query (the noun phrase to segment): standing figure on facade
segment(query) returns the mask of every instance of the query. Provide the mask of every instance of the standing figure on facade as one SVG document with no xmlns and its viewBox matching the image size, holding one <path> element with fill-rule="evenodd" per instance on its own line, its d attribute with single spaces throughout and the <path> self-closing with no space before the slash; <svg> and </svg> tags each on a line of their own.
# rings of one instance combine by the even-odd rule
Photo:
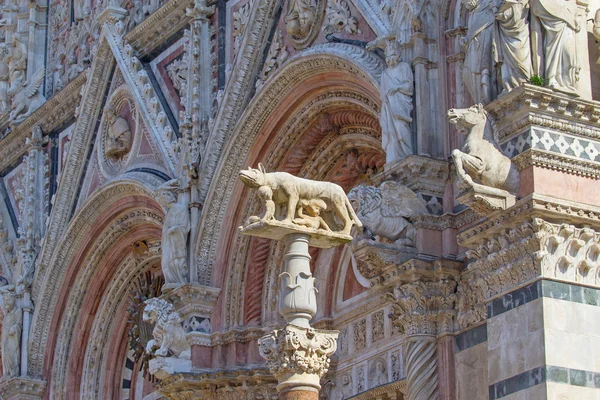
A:
<svg viewBox="0 0 600 400">
<path fill-rule="evenodd" d="M 576 21 L 577 11 L 577 5 L 575 0 L 531 0 L 532 25 L 531 30 L 533 54 L 533 65 L 534 73 L 543 77 L 547 82 L 547 86 L 556 90 L 577 96 L 576 83 L 579 79 L 580 67 L 577 56 L 576 34 L 581 29 Z"/>
<path fill-rule="evenodd" d="M 8 58 L 8 62 L 10 81 L 10 89 L 20 89 L 20 87 L 26 79 L 27 59 L 27 48 L 20 35 L 15 33 L 12 38 L 12 46 Z"/>
<path fill-rule="evenodd" d="M 410 125 L 412 121 L 411 114 L 413 107 L 412 99 L 414 88 L 414 81 L 411 66 L 401 60 L 399 44 L 396 39 L 395 35 L 388 35 L 377 39 L 366 46 L 368 50 L 378 47 L 384 48 L 387 68 L 382 74 L 380 92 L 382 104 L 381 108 L 380 123 L 382 130 L 382 145 L 386 155 L 386 162 L 388 163 L 406 158 L 413 153 L 411 146 L 411 130 Z"/>
<path fill-rule="evenodd" d="M 494 36 L 497 8 L 496 4 L 498 0 L 463 0 L 465 6 L 470 12 L 467 34 L 462 43 L 465 56 L 463 70 L 463 81 L 474 103 L 488 104 L 494 97 L 495 78 L 494 69 L 497 53 L 494 44 Z"/>
<path fill-rule="evenodd" d="M 532 75 L 532 71 L 529 23 L 529 0 L 505 0 L 496 14 L 496 18 L 498 25 L 498 35 L 496 40 L 499 59 L 501 66 L 501 86 L 503 91 L 508 91 L 524 83 L 528 82 Z"/>
<path fill-rule="evenodd" d="M 593 26 L 593 34 L 597 41 L 600 41 L 600 9 L 598 9 L 595 14 L 595 16 Z M 600 65 L 600 58 L 595 62 Z"/>
<path fill-rule="evenodd" d="M 8 96 L 9 80 L 9 68 L 7 62 L 8 50 L 5 44 L 3 42 L 0 46 L 0 114 L 4 114 L 10 112 L 10 104 Z"/>
<path fill-rule="evenodd" d="M 178 285 L 183 284 L 188 282 L 187 250 L 187 241 L 191 226 L 188 204 L 186 200 L 185 193 L 176 193 L 180 191 L 179 184 L 177 178 L 167 182 L 157 189 L 158 196 L 158 200 L 167 211 L 165 216 L 162 233 L 162 269 L 166 284 Z"/>
<path fill-rule="evenodd" d="M 2 295 L 4 316 L 2 327 L 2 356 L 3 378 L 15 377 L 20 375 L 20 350 L 22 323 L 22 311 L 17 305 L 14 285 L 8 285 L 0 288 L 0 294 Z"/>
</svg>

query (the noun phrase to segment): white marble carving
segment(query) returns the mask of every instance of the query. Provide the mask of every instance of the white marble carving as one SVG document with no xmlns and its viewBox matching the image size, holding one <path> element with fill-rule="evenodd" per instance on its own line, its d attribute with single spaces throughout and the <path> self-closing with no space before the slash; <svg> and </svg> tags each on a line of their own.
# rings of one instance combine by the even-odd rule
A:
<svg viewBox="0 0 600 400">
<path fill-rule="evenodd" d="M 577 52 L 583 50 L 578 48 L 575 37 L 581 28 L 577 21 L 577 5 L 576 1 L 551 0 L 532 0 L 531 5 L 531 23 L 534 72 L 545 78 L 548 87 L 570 94 L 577 95 L 576 86 L 581 68 Z"/>
<path fill-rule="evenodd" d="M 187 241 L 191 226 L 190 215 L 186 193 L 181 193 L 177 178 L 164 184 L 156 190 L 156 197 L 160 204 L 166 209 L 166 213 L 163 225 L 162 238 L 162 264 L 161 264 L 167 287 L 171 287 L 186 283 L 188 282 L 187 247 Z"/>
<path fill-rule="evenodd" d="M 502 153 L 495 140 L 496 129 L 494 119 L 484 110 L 483 105 L 479 104 L 465 109 L 449 109 L 448 114 L 449 121 L 456 127 L 458 131 L 466 136 L 466 142 L 461 151 L 457 149 L 453 150 L 452 155 L 455 164 L 461 190 L 475 190 L 474 201 L 470 205 L 477 211 L 484 214 L 495 209 L 506 208 L 514 203 L 514 194 L 518 193 L 520 175 L 514 163 Z"/>
<path fill-rule="evenodd" d="M 387 239 L 397 246 L 414 246 L 416 237 L 416 231 L 413 225 L 409 220 L 412 216 L 429 213 L 425 205 L 412 190 L 395 182 L 389 181 L 382 183 L 379 187 L 371 186 L 358 186 L 349 192 L 348 197 L 359 218 L 364 224 L 363 232 L 358 235 L 358 239 L 368 240 L 374 245 L 377 241 L 376 236 Z"/>
<path fill-rule="evenodd" d="M 104 116 L 105 120 L 108 125 L 107 137 L 105 143 L 105 155 L 110 158 L 116 161 L 120 160 L 130 151 L 132 142 L 132 136 L 129 124 L 126 119 L 116 113 L 115 109 L 109 105 L 104 110 Z"/>
<path fill-rule="evenodd" d="M 20 358 L 21 354 L 20 349 L 22 325 L 22 312 L 21 308 L 17 306 L 17 300 L 15 294 L 15 285 L 8 285 L 0 288 L 0 292 L 2 299 L 2 308 L 4 313 L 4 317 L 2 323 L 2 355 L 3 379 L 20 376 Z"/>
<path fill-rule="evenodd" d="M 260 163 L 258 169 L 251 168 L 240 171 L 239 176 L 245 185 L 258 191 L 265 204 L 266 212 L 262 217 L 250 217 L 250 224 L 260 221 L 265 221 L 282 218 L 281 222 L 298 226 L 307 226 L 311 228 L 331 231 L 348 235 L 351 229 L 355 225 L 360 228 L 362 224 L 356 215 L 344 191 L 340 186 L 328 182 L 314 181 L 296 177 L 288 173 L 282 172 L 267 173 Z M 341 221 L 339 229 L 335 231 L 332 227 L 336 215 Z M 331 222 L 327 224 L 321 215 L 321 211 L 326 211 Z"/>
<path fill-rule="evenodd" d="M 394 35 L 387 35 L 367 44 L 367 49 L 381 48 L 385 50 L 386 63 L 387 67 L 382 74 L 380 86 L 380 92 L 382 104 L 381 108 L 380 123 L 382 131 L 382 145 L 386 153 L 386 163 L 404 159 L 413 152 L 412 148 L 411 129 L 410 125 L 412 121 L 411 113 L 413 108 L 412 98 L 414 90 L 414 79 L 412 70 L 409 64 L 401 60 L 399 43 Z"/>
<path fill-rule="evenodd" d="M 147 353 L 158 356 L 167 357 L 171 352 L 175 358 L 190 360 L 191 354 L 191 350 L 186 338 L 186 333 L 180 322 L 180 317 L 178 313 L 173 310 L 173 305 L 160 298 L 152 298 L 145 301 L 145 307 L 143 313 L 143 321 L 150 324 L 155 324 L 153 331 L 153 339 L 148 342 L 146 348 Z"/>
<path fill-rule="evenodd" d="M 362 33 L 358 26 L 358 21 L 356 17 L 352 16 L 348 3 L 344 0 L 329 0 L 326 12 L 326 23 L 323 28 L 326 33 L 343 32 L 354 35 Z"/>
</svg>

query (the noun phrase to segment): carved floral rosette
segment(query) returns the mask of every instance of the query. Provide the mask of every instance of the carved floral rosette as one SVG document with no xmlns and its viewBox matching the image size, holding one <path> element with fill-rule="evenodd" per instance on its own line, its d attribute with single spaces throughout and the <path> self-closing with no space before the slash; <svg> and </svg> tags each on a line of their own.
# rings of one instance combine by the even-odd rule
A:
<svg viewBox="0 0 600 400">
<path fill-rule="evenodd" d="M 407 336 L 420 335 L 436 335 L 440 333 L 452 331 L 455 312 L 454 307 L 456 299 L 456 292 L 457 282 L 451 279 L 442 279 L 438 281 L 429 282 L 419 281 L 398 285 L 394 290 L 394 295 L 389 294 L 394 298 L 393 311 L 395 318 L 395 323 Z"/>
<path fill-rule="evenodd" d="M 320 389 L 319 379 L 328 372 L 331 356 L 336 352 L 338 331 L 321 330 L 310 328 L 302 328 L 291 324 L 281 329 L 275 330 L 259 339 L 258 343 L 260 355 L 266 360 L 270 370 L 279 381 L 278 390 L 281 391 L 287 388 L 301 386 Z"/>
</svg>

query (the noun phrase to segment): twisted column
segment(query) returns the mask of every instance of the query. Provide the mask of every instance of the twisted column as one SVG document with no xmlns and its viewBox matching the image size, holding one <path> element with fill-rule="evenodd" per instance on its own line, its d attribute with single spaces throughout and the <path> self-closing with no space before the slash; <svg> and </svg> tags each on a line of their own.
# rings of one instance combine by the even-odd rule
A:
<svg viewBox="0 0 600 400">
<path fill-rule="evenodd" d="M 406 344 L 406 353 L 407 383 L 408 400 L 439 399 L 437 369 L 438 363 L 436 351 L 437 345 L 435 336 L 423 335 L 407 337 Z"/>
<path fill-rule="evenodd" d="M 395 288 L 393 296 L 395 300 L 393 311 L 396 318 L 395 322 L 406 335 L 407 400 L 436 400 L 440 398 L 438 387 L 438 378 L 437 335 L 451 330 L 453 326 L 454 310 L 454 305 L 456 298 L 456 281 L 449 279 L 440 279 L 442 280 L 425 282 L 420 280 L 400 285 Z"/>
</svg>

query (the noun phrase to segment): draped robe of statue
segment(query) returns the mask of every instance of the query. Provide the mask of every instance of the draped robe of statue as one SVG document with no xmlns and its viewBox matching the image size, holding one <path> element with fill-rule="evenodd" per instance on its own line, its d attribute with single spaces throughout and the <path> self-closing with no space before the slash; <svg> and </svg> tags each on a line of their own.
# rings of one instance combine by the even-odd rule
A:
<svg viewBox="0 0 600 400">
<path fill-rule="evenodd" d="M 576 22 L 577 6 L 575 0 L 531 0 L 532 26 L 532 48 L 537 56 L 533 58 L 533 67 L 535 73 L 545 78 L 549 87 L 571 94 L 577 94 L 575 86 L 577 81 L 580 68 L 577 57 L 576 32 L 579 29 Z"/>
<path fill-rule="evenodd" d="M 474 0 L 471 4 L 471 9 L 468 24 L 468 29 L 464 44 L 464 50 L 465 56 L 463 68 L 463 80 L 467 89 L 471 96 L 474 103 L 487 104 L 492 101 L 494 94 L 492 89 L 495 85 L 494 68 L 497 57 L 496 50 L 494 44 L 494 32 L 496 28 L 496 19 L 494 11 L 496 0 Z"/>
<path fill-rule="evenodd" d="M 16 306 L 16 302 L 12 293 L 4 293 L 4 311 L 5 313 L 2 325 L 2 364 L 4 377 L 14 377 L 20 375 L 20 348 L 22 324 L 22 312 L 20 308 Z"/>
<path fill-rule="evenodd" d="M 522 0 L 512 3 L 505 3 L 507 7 L 502 7 L 496 15 L 497 23 L 498 24 L 496 45 L 501 65 L 501 81 L 503 90 L 510 90 L 523 83 L 528 82 L 532 75 L 532 71 L 529 22 L 529 0 Z"/>
<path fill-rule="evenodd" d="M 395 65 L 388 65 L 388 68 L 383 72 L 381 80 L 381 97 L 382 103 L 380 121 L 382 132 L 382 146 L 386 153 L 386 162 L 390 162 L 403 159 L 412 153 L 411 144 L 411 136 L 410 123 L 412 119 L 410 115 L 413 107 L 412 101 L 413 89 L 413 74 L 410 65 L 405 62 L 399 62 Z"/>
<path fill-rule="evenodd" d="M 187 251 L 187 239 L 190 229 L 190 217 L 187 204 L 179 201 L 170 204 L 164 220 L 162 239 L 162 270 L 167 284 L 188 283 Z"/>
</svg>

